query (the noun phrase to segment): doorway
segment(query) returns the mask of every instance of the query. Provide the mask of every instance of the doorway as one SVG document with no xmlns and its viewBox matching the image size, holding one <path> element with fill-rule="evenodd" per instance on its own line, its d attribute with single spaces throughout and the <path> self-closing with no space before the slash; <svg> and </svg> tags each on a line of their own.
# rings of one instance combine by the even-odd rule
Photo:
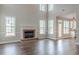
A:
<svg viewBox="0 0 79 59">
<path fill-rule="evenodd" d="M 62 18 L 57 18 L 57 28 L 58 26 L 57 31 L 57 35 L 58 33 L 57 37 L 60 38 L 66 38 L 64 39 L 68 38 L 66 39 L 71 38 L 75 38 L 76 26 L 76 21 L 73 17 L 73 19 L 68 19 L 64 18 L 60 17 Z"/>
</svg>

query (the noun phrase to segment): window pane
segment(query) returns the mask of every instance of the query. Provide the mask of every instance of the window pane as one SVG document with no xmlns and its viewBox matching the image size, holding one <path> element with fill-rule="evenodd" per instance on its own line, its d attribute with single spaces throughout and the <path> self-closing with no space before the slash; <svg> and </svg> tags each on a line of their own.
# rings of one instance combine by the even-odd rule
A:
<svg viewBox="0 0 79 59">
<path fill-rule="evenodd" d="M 14 36 L 15 34 L 15 18 L 13 17 L 6 17 L 6 36 Z"/>
<path fill-rule="evenodd" d="M 68 34 L 69 32 L 69 21 L 65 20 L 64 21 L 64 34 Z"/>
<path fill-rule="evenodd" d="M 11 29 L 11 26 L 7 26 L 6 29 Z"/>
<path fill-rule="evenodd" d="M 53 4 L 49 4 L 48 8 L 49 6 L 48 10 L 50 11 L 53 11 Z"/>
<path fill-rule="evenodd" d="M 53 32 L 52 28 L 50 28 L 48 34 L 53 34 Z"/>
<path fill-rule="evenodd" d="M 40 4 L 40 11 L 46 11 L 46 5 L 44 4 Z"/>
<path fill-rule="evenodd" d="M 14 25 L 15 27 L 15 19 L 16 18 L 12 17 L 12 23 L 11 21 L 13 27 Z"/>
<path fill-rule="evenodd" d="M 40 20 L 40 25 L 39 23 L 40 27 L 40 34 L 45 34 L 45 20 Z"/>
<path fill-rule="evenodd" d="M 6 32 L 11 32 L 11 29 L 6 29 Z"/>
<path fill-rule="evenodd" d="M 48 34 L 53 34 L 53 20 L 48 20 Z"/>
<path fill-rule="evenodd" d="M 15 28 L 12 28 L 12 32 L 15 32 Z"/>
<path fill-rule="evenodd" d="M 40 20 L 40 27 L 45 27 L 45 20 Z"/>
<path fill-rule="evenodd" d="M 45 28 L 44 27 L 40 27 L 40 34 L 45 34 Z"/>
</svg>

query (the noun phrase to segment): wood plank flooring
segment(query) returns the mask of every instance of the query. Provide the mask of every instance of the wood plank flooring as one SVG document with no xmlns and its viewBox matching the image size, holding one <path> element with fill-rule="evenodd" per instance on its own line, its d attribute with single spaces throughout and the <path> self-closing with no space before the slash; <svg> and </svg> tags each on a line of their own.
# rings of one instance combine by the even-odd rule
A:
<svg viewBox="0 0 79 59">
<path fill-rule="evenodd" d="M 79 54 L 79 50 L 78 52 L 79 49 L 79 46 L 76 46 L 74 42 L 74 40 L 64 39 L 66 40 L 57 40 L 57 41 L 49 39 L 44 39 L 42 40 L 32 40 L 21 42 L 14 43 L 2 44 L 0 46 L 0 55 L 75 55 Z"/>
</svg>

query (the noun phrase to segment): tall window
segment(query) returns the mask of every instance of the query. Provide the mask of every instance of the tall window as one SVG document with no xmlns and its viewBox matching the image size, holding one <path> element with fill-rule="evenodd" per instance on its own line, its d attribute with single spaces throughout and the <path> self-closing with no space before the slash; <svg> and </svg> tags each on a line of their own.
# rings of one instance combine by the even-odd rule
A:
<svg viewBox="0 0 79 59">
<path fill-rule="evenodd" d="M 46 11 L 46 4 L 40 4 L 40 11 Z"/>
<path fill-rule="evenodd" d="M 39 23 L 40 27 L 40 34 L 45 34 L 45 20 L 40 20 L 40 25 Z"/>
<path fill-rule="evenodd" d="M 53 11 L 54 4 L 53 6 L 53 4 L 49 4 L 48 7 L 48 11 Z"/>
<path fill-rule="evenodd" d="M 15 17 L 11 17 L 10 16 L 6 17 L 6 36 L 15 36 Z"/>
<path fill-rule="evenodd" d="M 69 34 L 69 21 L 68 20 L 64 20 L 64 34 Z"/>
<path fill-rule="evenodd" d="M 53 20 L 48 20 L 48 34 L 53 34 Z"/>
</svg>

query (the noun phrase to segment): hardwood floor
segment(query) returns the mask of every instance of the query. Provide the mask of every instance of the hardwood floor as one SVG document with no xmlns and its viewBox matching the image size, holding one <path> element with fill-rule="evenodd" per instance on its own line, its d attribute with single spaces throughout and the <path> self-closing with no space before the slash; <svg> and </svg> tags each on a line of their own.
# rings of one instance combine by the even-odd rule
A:
<svg viewBox="0 0 79 59">
<path fill-rule="evenodd" d="M 45 39 L 41 40 L 31 40 L 22 42 L 14 43 L 4 44 L 0 45 L 0 55 L 75 55 L 79 54 L 79 50 L 78 52 L 79 49 L 79 46 L 76 46 L 74 42 L 74 40 L 67 40 L 69 39 L 61 40 L 57 40 L 57 41 L 49 39 Z"/>
</svg>

